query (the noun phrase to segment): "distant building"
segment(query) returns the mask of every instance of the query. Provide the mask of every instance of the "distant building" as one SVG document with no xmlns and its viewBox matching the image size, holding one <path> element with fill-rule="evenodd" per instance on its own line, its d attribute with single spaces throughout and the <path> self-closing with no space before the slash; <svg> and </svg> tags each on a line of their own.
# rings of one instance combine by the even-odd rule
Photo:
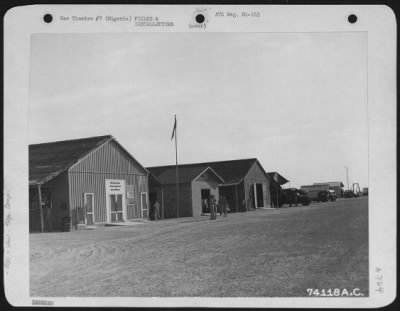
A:
<svg viewBox="0 0 400 311">
<path fill-rule="evenodd" d="M 113 137 L 108 135 L 96 137 L 39 144 L 29 145 L 29 215 L 30 231 L 49 231 L 72 230 L 91 225 L 123 221 L 148 217 L 148 171 L 121 146 Z"/>
<path fill-rule="evenodd" d="M 257 159 L 247 159 L 178 165 L 179 193 L 179 211 L 177 210 L 176 197 L 176 165 L 153 167 L 146 167 L 150 174 L 150 201 L 153 202 L 157 199 L 161 203 L 165 218 L 175 217 L 192 216 L 199 216 L 207 212 L 207 207 L 203 202 L 213 194 L 217 201 L 221 195 L 227 198 L 229 206 L 231 212 L 237 212 L 244 208 L 246 210 L 271 207 L 270 186 L 270 179 Z"/>
</svg>

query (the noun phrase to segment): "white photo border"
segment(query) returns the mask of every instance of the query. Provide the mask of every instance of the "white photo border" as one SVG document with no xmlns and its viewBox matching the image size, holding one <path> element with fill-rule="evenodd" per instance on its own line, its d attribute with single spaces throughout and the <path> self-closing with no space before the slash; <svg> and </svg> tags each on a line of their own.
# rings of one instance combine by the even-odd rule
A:
<svg viewBox="0 0 400 311">
<path fill-rule="evenodd" d="M 11 8 L 6 14 L 4 20 L 4 274 L 6 298 L 13 306 L 31 306 L 37 301 L 47 301 L 54 306 L 125 306 L 148 307 L 152 306 L 175 307 L 286 307 L 332 308 L 381 307 L 389 304 L 396 298 L 396 168 L 396 20 L 393 11 L 388 6 L 348 5 L 301 6 L 255 5 L 250 6 L 186 5 L 37 5 Z M 28 194 L 28 138 L 29 126 L 28 113 L 30 46 L 31 35 L 39 33 L 118 33 L 123 32 L 183 32 L 187 33 L 214 32 L 368 32 L 368 90 L 369 158 L 369 297 L 351 298 L 340 297 L 328 298 L 303 297 L 281 298 L 268 297 L 262 298 L 232 298 L 184 297 L 180 298 L 72 297 L 29 297 L 29 243 Z M 59 16 L 118 16 L 127 15 L 158 16 L 161 21 L 173 22 L 173 26 L 159 27 L 135 27 L 130 23 L 117 22 L 113 23 L 61 22 Z M 260 12 L 261 16 L 257 21 L 227 18 L 216 19 L 210 17 L 217 9 L 234 12 L 251 11 Z M 206 29 L 191 27 L 196 12 L 206 12 Z M 377 268 L 381 269 L 385 282 L 385 293 L 376 292 L 375 279 Z M 359 18 L 357 23 L 351 25 L 347 20 L 348 14 L 356 14 Z M 55 22 L 48 24 L 43 21 L 45 13 L 52 13 Z"/>
</svg>

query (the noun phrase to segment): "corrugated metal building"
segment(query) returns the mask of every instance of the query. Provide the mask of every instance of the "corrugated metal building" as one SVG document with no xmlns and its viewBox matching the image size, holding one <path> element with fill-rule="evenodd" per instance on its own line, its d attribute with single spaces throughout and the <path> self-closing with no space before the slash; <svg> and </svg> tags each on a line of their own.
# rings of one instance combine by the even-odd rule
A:
<svg viewBox="0 0 400 311">
<path fill-rule="evenodd" d="M 257 159 L 254 158 L 250 159 L 246 159 L 223 161 L 178 165 L 179 179 L 179 206 L 186 206 L 187 203 L 191 202 L 188 210 L 178 216 L 196 216 L 200 215 L 204 212 L 201 201 L 206 198 L 215 193 L 217 200 L 221 194 L 227 199 L 231 212 L 238 212 L 242 210 L 247 210 L 271 207 L 270 186 L 270 179 Z M 157 193 L 158 199 L 163 193 L 160 191 L 161 185 L 164 189 L 164 199 L 161 203 L 166 218 L 177 216 L 176 207 L 176 166 L 149 167 L 147 168 L 154 179 L 159 181 L 160 184 L 154 186 L 150 183 L 150 193 Z M 201 172 L 211 172 L 206 176 L 202 176 L 202 185 L 198 180 L 195 186 L 185 186 L 181 191 L 181 179 L 187 183 L 193 181 L 195 176 Z M 167 191 L 169 199 L 165 200 Z M 220 176 L 219 181 L 215 175 Z"/>
<path fill-rule="evenodd" d="M 177 202 L 176 173 L 176 166 L 160 167 L 152 167 L 147 169 L 150 173 L 150 201 L 151 207 L 157 199 L 161 206 L 161 214 L 162 218 L 186 217 L 199 216 L 203 213 L 208 212 L 203 210 L 202 200 L 207 199 L 212 195 L 218 200 L 219 197 L 218 186 L 223 180 L 213 169 L 207 166 L 179 165 L 178 173 L 179 187 L 179 209 Z"/>
<path fill-rule="evenodd" d="M 52 231 L 71 230 L 87 226 L 112 222 L 116 222 L 148 217 L 148 171 L 136 160 L 111 136 L 103 136 L 39 144 L 29 145 L 29 182 L 30 200 L 29 209 L 30 231 Z"/>
</svg>

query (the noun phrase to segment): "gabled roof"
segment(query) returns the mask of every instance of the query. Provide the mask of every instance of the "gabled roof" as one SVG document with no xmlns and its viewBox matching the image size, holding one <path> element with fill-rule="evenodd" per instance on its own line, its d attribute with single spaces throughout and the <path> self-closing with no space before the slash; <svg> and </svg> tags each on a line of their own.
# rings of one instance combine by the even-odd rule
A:
<svg viewBox="0 0 400 311">
<path fill-rule="evenodd" d="M 223 179 L 224 183 L 239 183 L 244 178 L 251 168 L 258 161 L 255 157 L 250 159 L 245 159 L 210 162 L 205 162 L 199 163 L 178 165 L 179 179 L 179 183 L 190 182 L 203 171 L 208 167 L 209 167 L 218 175 Z M 161 183 L 175 183 L 176 165 L 171 165 L 169 166 L 149 167 L 147 168 L 153 176 L 155 176 Z"/>
<path fill-rule="evenodd" d="M 208 166 L 199 165 L 201 166 L 196 166 L 178 165 L 178 179 L 179 183 L 189 183 L 201 176 L 204 173 L 208 171 L 213 175 L 214 175 L 217 180 L 222 183 L 224 181 L 213 169 Z M 154 179 L 162 184 L 176 184 L 176 166 L 165 166 L 163 167 L 148 167 L 147 169 L 151 175 Z"/>
<path fill-rule="evenodd" d="M 327 184 L 331 187 L 344 187 L 344 184 L 340 181 L 336 181 L 338 182 L 333 182 L 317 183 L 313 183 L 313 185 L 325 185 Z"/>
<path fill-rule="evenodd" d="M 74 164 L 80 159 L 91 152 L 94 149 L 112 139 L 112 136 L 107 135 L 105 136 L 100 136 L 80 139 L 60 141 L 38 144 L 29 145 L 29 184 L 40 184 L 57 176 Z"/>
<path fill-rule="evenodd" d="M 134 161 L 138 163 L 111 135 L 107 135 L 103 136 L 99 136 L 72 140 L 68 140 L 37 144 L 29 145 L 29 185 L 35 185 L 42 184 L 54 178 L 78 162 L 86 156 L 102 145 L 112 140 L 121 148 L 123 152 L 127 153 Z M 142 168 L 147 172 L 144 167 Z"/>
<path fill-rule="evenodd" d="M 286 184 L 286 183 L 290 181 L 288 180 L 278 173 L 276 172 L 270 172 L 266 173 L 270 180 L 275 182 L 276 183 L 280 185 Z"/>
</svg>

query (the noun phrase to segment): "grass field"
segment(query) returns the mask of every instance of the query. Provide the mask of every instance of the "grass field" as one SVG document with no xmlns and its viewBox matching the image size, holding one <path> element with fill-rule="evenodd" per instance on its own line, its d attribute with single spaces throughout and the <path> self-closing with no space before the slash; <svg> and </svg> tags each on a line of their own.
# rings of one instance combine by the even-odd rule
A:
<svg viewBox="0 0 400 311">
<path fill-rule="evenodd" d="M 327 289 L 332 288 L 348 289 L 359 288 L 364 295 L 368 296 L 368 200 L 363 198 L 295 207 L 255 211 L 242 214 L 230 214 L 227 218 L 219 217 L 215 222 L 205 218 L 197 219 L 185 218 L 145 223 L 127 227 L 105 227 L 77 232 L 30 234 L 30 290 L 32 296 L 127 296 L 131 297 L 146 296 L 158 296 L 249 297 L 258 296 L 270 297 L 307 296 L 307 288 Z"/>
</svg>

